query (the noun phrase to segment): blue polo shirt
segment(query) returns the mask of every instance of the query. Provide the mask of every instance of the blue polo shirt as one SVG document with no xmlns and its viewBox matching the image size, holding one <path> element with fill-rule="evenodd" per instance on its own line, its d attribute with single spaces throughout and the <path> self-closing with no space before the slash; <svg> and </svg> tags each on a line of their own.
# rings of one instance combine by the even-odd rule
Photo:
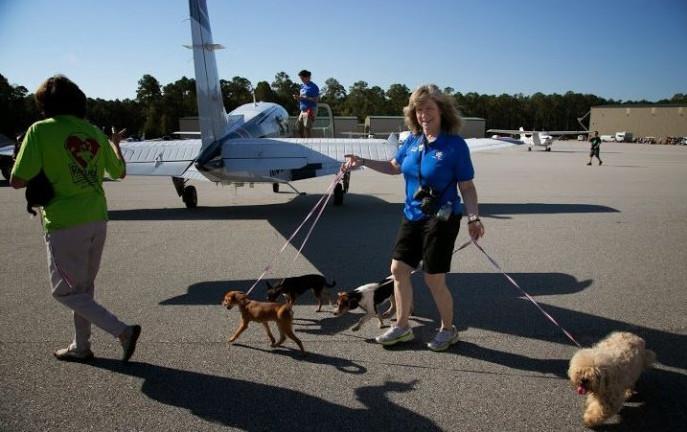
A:
<svg viewBox="0 0 687 432">
<path fill-rule="evenodd" d="M 410 135 L 396 153 L 395 160 L 400 166 L 405 179 L 406 197 L 403 213 L 408 220 L 417 221 L 427 218 L 420 208 L 420 201 L 412 199 L 419 186 L 419 170 L 421 157 L 422 183 L 441 193 L 440 205 L 450 201 L 453 206 L 453 212 L 457 214 L 462 212 L 461 198 L 458 194 L 457 183 L 471 180 L 475 177 L 468 146 L 464 139 L 457 135 L 450 135 L 442 133 L 435 141 L 426 146 L 422 145 L 424 135 Z"/>
<path fill-rule="evenodd" d="M 314 82 L 310 81 L 308 84 L 302 83 L 300 87 L 300 96 L 315 97 L 319 97 L 319 88 Z M 305 111 L 310 108 L 310 109 L 314 109 L 318 103 L 312 102 L 314 101 L 299 99 L 299 105 L 300 111 Z"/>
</svg>

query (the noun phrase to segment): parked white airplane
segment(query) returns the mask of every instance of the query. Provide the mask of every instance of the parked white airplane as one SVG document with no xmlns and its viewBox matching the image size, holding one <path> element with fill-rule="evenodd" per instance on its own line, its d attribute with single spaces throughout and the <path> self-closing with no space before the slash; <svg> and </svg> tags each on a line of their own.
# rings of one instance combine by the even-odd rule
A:
<svg viewBox="0 0 687 432">
<path fill-rule="evenodd" d="M 357 154 L 367 159 L 388 160 L 394 158 L 399 142 L 393 135 L 388 139 L 286 138 L 290 135 L 287 111 L 278 104 L 263 102 L 246 103 L 227 114 L 223 105 L 214 51 L 222 46 L 213 43 L 206 0 L 189 0 L 193 54 L 201 139 L 162 141 L 125 142 L 120 145 L 127 165 L 127 175 L 156 176 L 170 176 L 177 192 L 188 208 L 197 207 L 197 193 L 195 187 L 187 184 L 191 180 L 202 180 L 225 184 L 272 183 L 276 192 L 280 183 L 289 184 L 293 181 L 338 173 L 345 154 Z M 492 139 L 467 139 L 468 145 L 473 152 L 510 146 L 514 143 Z M 334 204 L 341 204 L 350 179 L 348 173 L 334 189 Z"/>
<path fill-rule="evenodd" d="M 532 151 L 534 146 L 539 146 L 544 147 L 545 151 L 551 151 L 551 146 L 555 136 L 584 134 L 588 134 L 590 131 L 526 131 L 522 126 L 517 130 L 488 129 L 487 133 L 499 133 L 513 135 L 519 135 L 522 142 L 528 146 L 528 151 Z"/>
</svg>

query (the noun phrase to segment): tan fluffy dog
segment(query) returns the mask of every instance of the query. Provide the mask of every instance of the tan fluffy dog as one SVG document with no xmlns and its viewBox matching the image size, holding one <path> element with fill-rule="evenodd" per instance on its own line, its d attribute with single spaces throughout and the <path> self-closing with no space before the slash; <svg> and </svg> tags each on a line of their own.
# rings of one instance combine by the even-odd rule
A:
<svg viewBox="0 0 687 432">
<path fill-rule="evenodd" d="M 577 388 L 577 392 L 582 395 L 587 394 L 583 419 L 585 425 L 591 427 L 601 424 L 620 410 L 624 401 L 632 395 L 634 386 L 643 370 L 648 369 L 655 360 L 655 352 L 645 349 L 645 341 L 638 336 L 627 332 L 614 332 L 592 347 L 579 350 L 571 359 L 568 374 L 572 385 Z"/>
<path fill-rule="evenodd" d="M 292 308 L 292 301 L 285 304 L 277 303 L 256 301 L 248 299 L 246 294 L 240 291 L 230 291 L 225 294 L 222 305 L 229 309 L 236 305 L 238 306 L 241 314 L 241 321 L 239 327 L 229 341 L 233 343 L 248 326 L 250 321 L 262 323 L 271 342 L 272 347 L 280 346 L 284 341 L 286 336 L 292 339 L 299 347 L 302 353 L 305 354 L 303 345 L 299 338 L 294 335 L 292 328 L 292 321 L 293 317 Z M 276 341 L 272 334 L 268 322 L 271 321 L 276 321 L 280 334 L 280 340 Z"/>
</svg>

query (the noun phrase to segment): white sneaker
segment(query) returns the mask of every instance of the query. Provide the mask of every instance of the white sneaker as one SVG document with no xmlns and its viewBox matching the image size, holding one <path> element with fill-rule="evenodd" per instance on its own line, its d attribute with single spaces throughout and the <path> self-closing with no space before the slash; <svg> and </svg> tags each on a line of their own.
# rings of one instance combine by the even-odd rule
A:
<svg viewBox="0 0 687 432">
<path fill-rule="evenodd" d="M 405 329 L 395 326 L 393 326 L 383 334 L 375 338 L 376 342 L 385 345 L 392 345 L 401 342 L 405 342 L 413 340 L 414 336 L 413 332 L 411 328 Z"/>
<path fill-rule="evenodd" d="M 427 344 L 428 348 L 434 351 L 444 351 L 450 346 L 458 342 L 459 340 L 459 335 L 457 330 L 455 326 L 452 326 L 451 329 L 446 329 L 438 331 L 434 338 Z"/>
<path fill-rule="evenodd" d="M 56 359 L 62 361 L 74 361 L 76 362 L 93 360 L 94 356 L 93 352 L 89 349 L 82 351 L 76 351 L 71 345 L 67 348 L 63 348 L 56 351 L 53 354 Z"/>
</svg>

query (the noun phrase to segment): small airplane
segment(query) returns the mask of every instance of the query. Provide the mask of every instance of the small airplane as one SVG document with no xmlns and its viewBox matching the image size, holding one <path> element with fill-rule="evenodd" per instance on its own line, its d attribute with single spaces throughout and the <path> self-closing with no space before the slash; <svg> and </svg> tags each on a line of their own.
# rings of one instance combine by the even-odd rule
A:
<svg viewBox="0 0 687 432">
<path fill-rule="evenodd" d="M 200 130 L 200 139 L 157 141 L 123 142 L 121 146 L 127 169 L 127 175 L 171 177 L 175 189 L 188 209 L 197 207 L 198 201 L 196 187 L 187 184 L 191 179 L 240 186 L 246 183 L 271 183 L 276 193 L 280 184 L 285 184 L 296 190 L 290 182 L 338 173 L 346 154 L 356 154 L 367 159 L 390 161 L 395 155 L 399 144 L 398 137 L 391 135 L 387 140 L 364 138 L 291 138 L 288 113 L 283 107 L 275 103 L 255 101 L 241 106 L 227 114 L 224 107 L 214 51 L 224 47 L 213 42 L 206 0 L 189 0 L 192 43 L 189 47 L 193 52 Z M 495 139 L 466 139 L 471 151 L 491 150 L 519 144 Z M 341 205 L 350 181 L 349 171 L 334 188 L 334 205 Z"/>
<path fill-rule="evenodd" d="M 544 150 L 548 152 L 551 151 L 551 147 L 555 136 L 585 134 L 589 134 L 589 131 L 531 131 L 525 130 L 521 126 L 519 130 L 487 129 L 487 133 L 505 134 L 514 135 L 519 135 L 522 142 L 528 146 L 528 151 L 532 151 L 533 147 L 537 146 L 544 147 Z"/>
</svg>

